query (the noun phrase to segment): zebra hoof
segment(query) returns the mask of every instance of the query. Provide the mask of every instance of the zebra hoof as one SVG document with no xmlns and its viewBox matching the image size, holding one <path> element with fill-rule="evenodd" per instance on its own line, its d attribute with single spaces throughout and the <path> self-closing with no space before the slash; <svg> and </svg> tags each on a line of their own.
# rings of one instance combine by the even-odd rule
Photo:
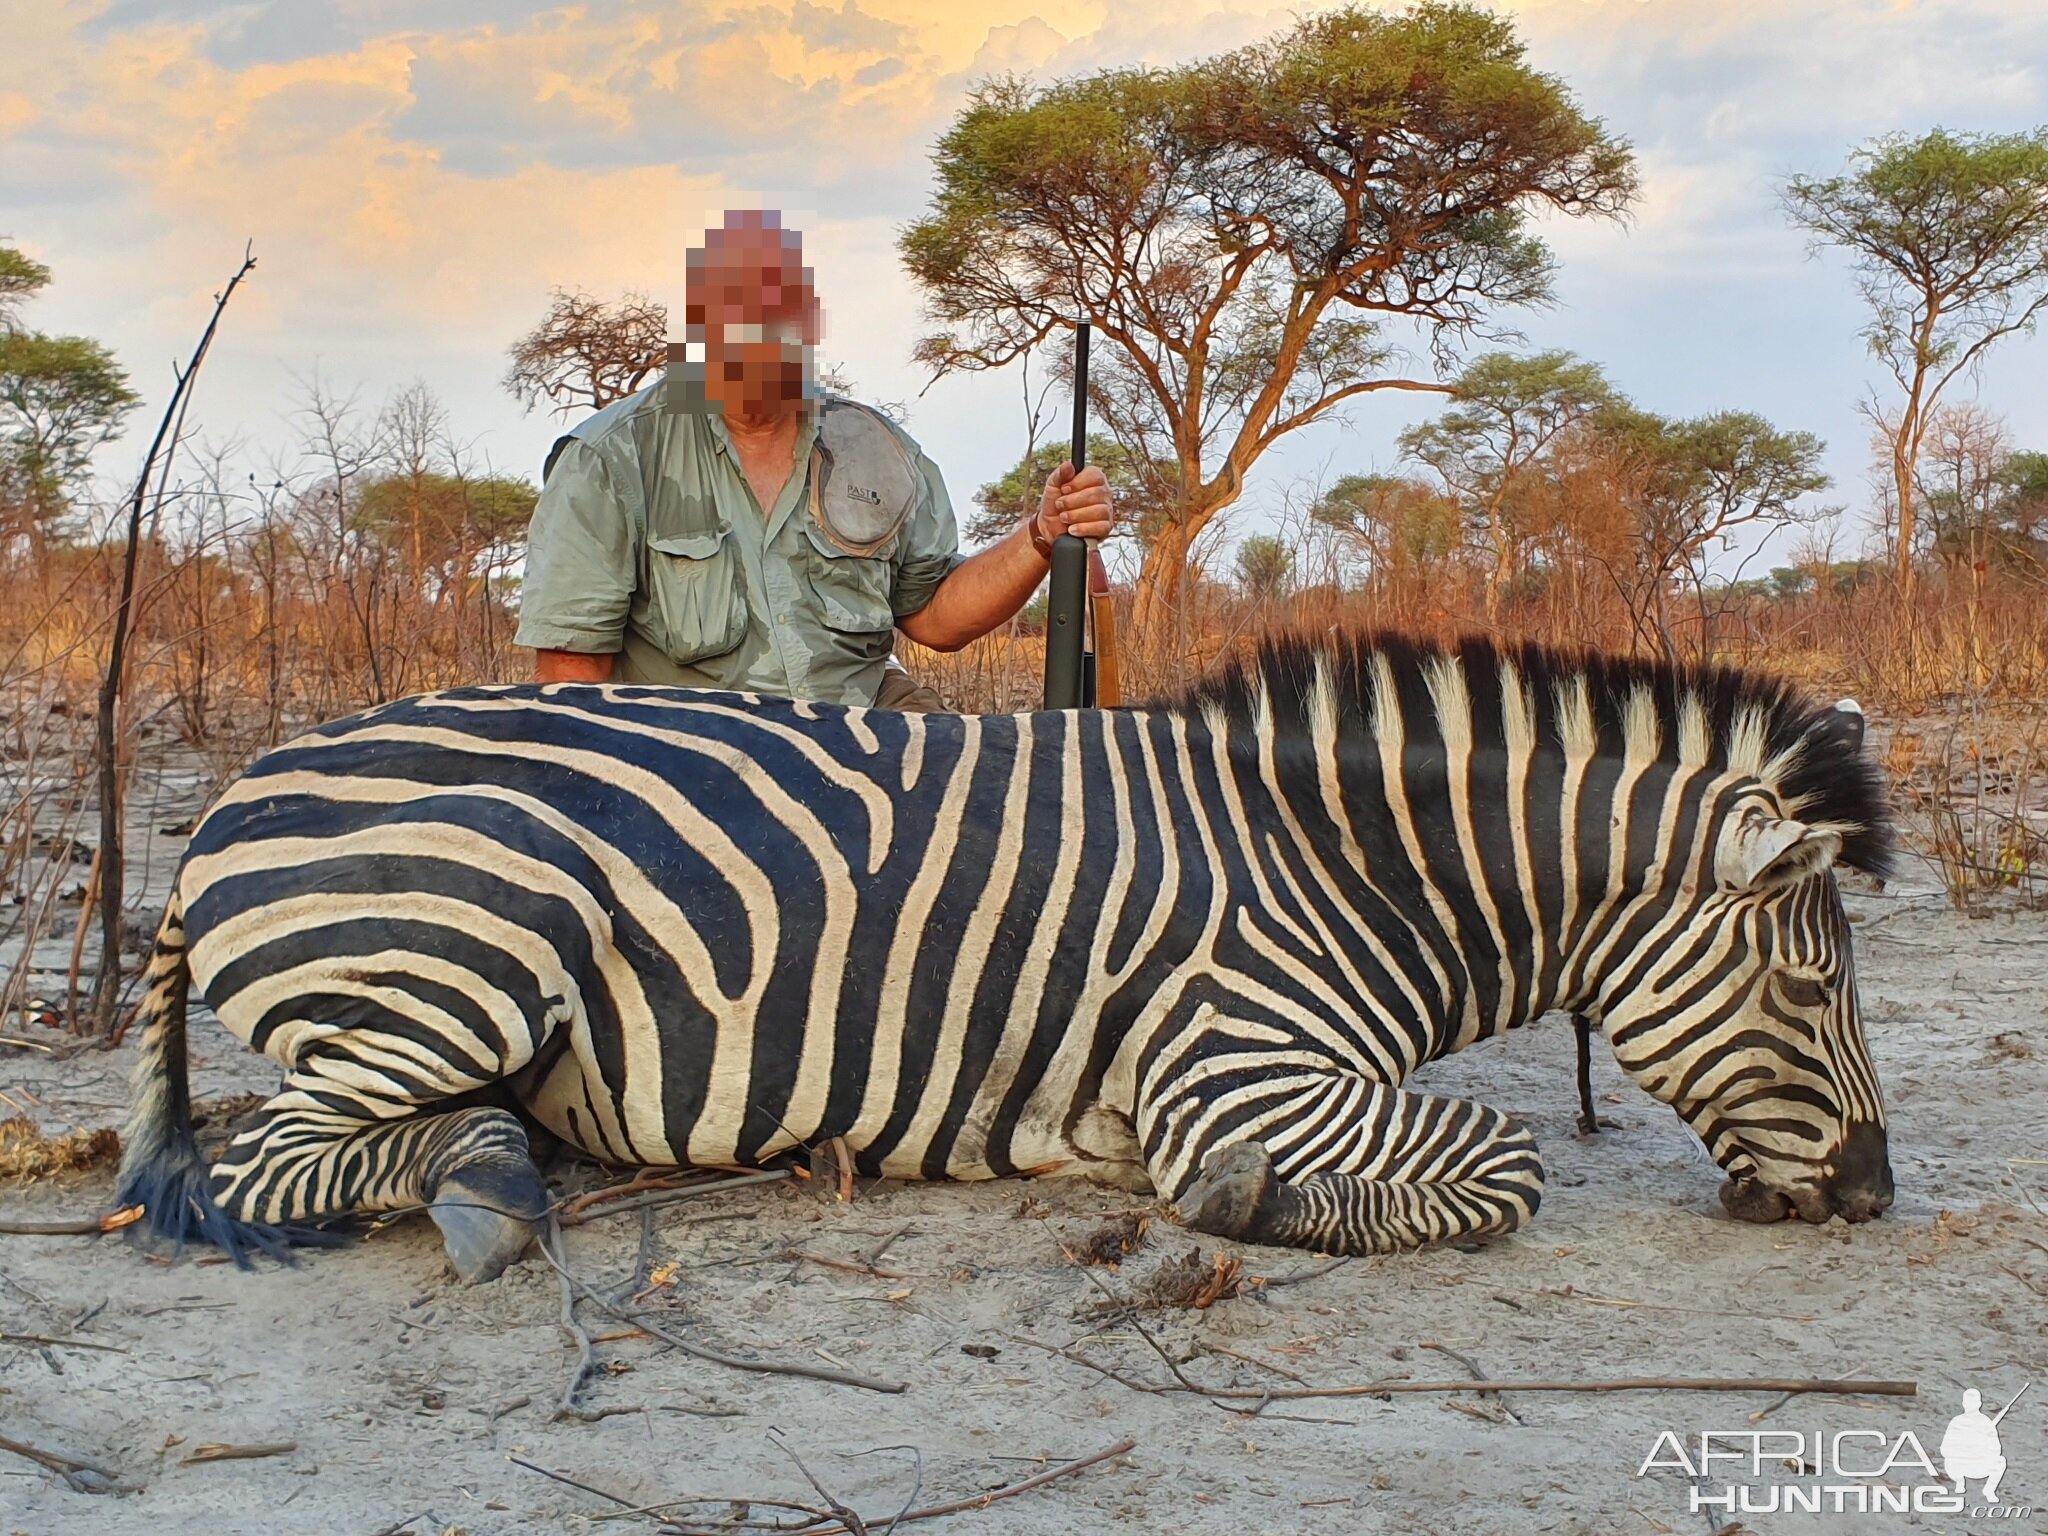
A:
<svg viewBox="0 0 2048 1536">
<path fill-rule="evenodd" d="M 1271 1156 L 1262 1142 L 1235 1142 L 1214 1151 L 1205 1158 L 1201 1173 L 1176 1204 L 1183 1223 L 1193 1229 L 1228 1238 L 1249 1238 L 1276 1181 Z"/>
<path fill-rule="evenodd" d="M 1793 1204 L 1786 1196 L 1765 1186 L 1755 1179 L 1731 1177 L 1722 1186 L 1718 1196 L 1724 1208 L 1735 1220 L 1758 1224 L 1770 1224 L 1783 1220 L 1792 1212 Z"/>
<path fill-rule="evenodd" d="M 507 1267 L 521 1257 L 535 1237 L 538 1214 L 546 1209 L 545 1190 L 530 1163 L 520 1166 L 471 1165 L 441 1180 L 428 1209 L 442 1235 L 449 1264 L 463 1284 L 477 1284 L 497 1278 Z M 537 1214 L 529 1220 L 520 1214 L 529 1210 Z"/>
</svg>

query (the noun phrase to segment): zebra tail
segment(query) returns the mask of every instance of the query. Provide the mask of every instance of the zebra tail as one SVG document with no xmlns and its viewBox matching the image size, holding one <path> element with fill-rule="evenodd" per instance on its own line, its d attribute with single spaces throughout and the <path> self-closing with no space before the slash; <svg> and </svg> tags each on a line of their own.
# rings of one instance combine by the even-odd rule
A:
<svg viewBox="0 0 2048 1536">
<path fill-rule="evenodd" d="M 185 939 L 183 900 L 175 884 L 144 975 L 145 991 L 134 1018 L 141 1037 L 130 1114 L 124 1132 L 117 1200 L 122 1207 L 142 1206 L 145 1224 L 154 1234 L 172 1240 L 180 1251 L 189 1239 L 211 1243 L 247 1269 L 251 1250 L 286 1258 L 289 1235 L 277 1228 L 236 1220 L 220 1209 L 209 1194 L 208 1167 L 195 1140 L 190 1096 L 186 1030 L 190 975 Z"/>
</svg>

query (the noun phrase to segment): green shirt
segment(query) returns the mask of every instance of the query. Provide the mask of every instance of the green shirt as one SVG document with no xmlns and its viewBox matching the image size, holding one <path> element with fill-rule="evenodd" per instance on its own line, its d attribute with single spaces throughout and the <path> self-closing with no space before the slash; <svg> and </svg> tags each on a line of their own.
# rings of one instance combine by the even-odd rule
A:
<svg viewBox="0 0 2048 1536">
<path fill-rule="evenodd" d="M 954 513 L 940 473 L 905 432 L 877 412 L 832 394 L 806 403 L 795 446 L 791 473 L 773 508 L 759 508 L 717 408 L 705 401 L 700 367 L 680 372 L 592 416 L 558 443 L 530 527 L 516 643 L 535 648 L 620 656 L 613 676 L 621 681 L 737 690 L 855 705 L 873 704 L 891 648 L 895 619 L 919 612 L 961 558 Z"/>
</svg>

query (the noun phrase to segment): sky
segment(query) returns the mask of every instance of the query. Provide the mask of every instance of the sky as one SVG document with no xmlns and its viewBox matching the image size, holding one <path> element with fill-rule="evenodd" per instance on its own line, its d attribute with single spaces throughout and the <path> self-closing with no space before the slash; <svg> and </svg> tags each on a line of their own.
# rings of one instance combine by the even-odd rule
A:
<svg viewBox="0 0 2048 1536">
<path fill-rule="evenodd" d="M 777 206 L 802 230 L 827 311 L 825 354 L 871 399 L 908 402 L 910 428 L 947 476 L 957 505 L 1015 461 L 1025 442 L 1023 397 L 1015 371 L 932 383 L 910 363 L 920 304 L 893 245 L 931 193 L 929 151 L 978 79 L 1011 71 L 1046 80 L 1129 63 L 1171 64 L 1264 38 L 1319 7 L 1310 0 L 700 0 L 549 6 L 506 0 L 92 0 L 0 0 L 0 235 L 52 268 L 55 282 L 25 312 L 29 324 L 101 338 L 123 361 L 147 403 L 99 462 L 110 483 L 133 477 L 172 379 L 247 243 L 259 266 L 230 309 L 193 406 L 198 436 L 270 455 L 298 439 L 295 405 L 312 376 L 370 408 L 416 380 L 435 390 L 479 463 L 534 477 L 559 422 L 523 411 L 501 386 L 507 344 L 539 318 L 555 285 L 611 297 L 633 288 L 680 308 L 684 252 L 727 207 Z M 1531 348 L 1564 347 L 1597 362 L 1642 407 L 1675 417 L 1740 407 L 1825 438 L 1832 500 L 1859 516 L 1869 503 L 1870 426 L 1857 408 L 1885 383 L 1859 334 L 1865 318 L 1842 256 L 1811 253 L 1777 202 L 1787 174 L 1836 170 L 1854 145 L 1893 130 L 2022 131 L 2048 122 L 2048 0 L 1533 0 L 1507 4 L 1536 68 L 1563 78 L 1583 109 L 1636 147 L 1643 193 L 1629 220 L 1545 223 L 1559 265 L 1555 305 L 1512 318 Z M 1261 463 L 1234 531 L 1256 531 L 1288 495 L 1346 472 L 1397 469 L 1396 434 L 1427 413 L 1426 397 L 1393 394 L 1305 432 Z M 2048 447 L 2048 339 L 2016 338 L 1994 355 L 1975 387 L 2023 446 Z"/>
</svg>

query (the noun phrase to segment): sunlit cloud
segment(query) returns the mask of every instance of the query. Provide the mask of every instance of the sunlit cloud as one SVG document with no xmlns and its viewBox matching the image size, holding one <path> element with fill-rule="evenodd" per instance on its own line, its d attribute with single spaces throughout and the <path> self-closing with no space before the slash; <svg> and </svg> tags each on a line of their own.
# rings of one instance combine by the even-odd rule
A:
<svg viewBox="0 0 2048 1536">
<path fill-rule="evenodd" d="M 312 365 L 378 393 L 423 376 L 508 461 L 536 460 L 555 427 L 522 417 L 497 387 L 504 351 L 556 284 L 676 299 L 683 252 L 724 207 L 773 203 L 805 227 L 832 325 L 828 350 L 876 397 L 913 400 L 914 424 L 964 496 L 1022 445 L 1013 380 L 948 381 L 926 394 L 907 360 L 918 308 L 892 247 L 928 192 L 928 149 L 977 79 L 1012 72 L 1046 78 L 1116 65 L 1172 62 L 1249 42 L 1290 24 L 1300 4 L 1069 0 L 966 6 L 929 0 L 735 0 L 554 6 L 462 0 L 425 7 L 391 0 L 210 4 L 179 0 L 15 6 L 0 63 L 0 228 L 58 274 L 36 320 L 106 338 L 152 394 L 248 239 L 262 263 L 212 364 L 202 408 L 209 420 L 273 434 L 294 373 Z M 1869 372 L 1840 266 L 1813 261 L 1776 206 L 1785 173 L 1837 165 L 1855 142 L 1892 129 L 2029 127 L 2048 118 L 2048 7 L 2035 0 L 1801 0 L 1534 0 L 1511 7 L 1534 60 L 1639 149 L 1645 192 L 1626 224 L 1547 223 L 1560 263 L 1559 308 L 1523 321 L 1531 340 L 1596 356 L 1654 409 L 1749 404 L 1831 437 L 1837 476 L 1853 482 L 1863 451 L 1855 407 Z M 2023 436 L 2048 440 L 2048 402 L 2013 350 L 1986 379 Z M 1368 408 L 1350 439 L 1323 433 L 1299 462 L 1387 460 L 1395 422 Z"/>
</svg>

